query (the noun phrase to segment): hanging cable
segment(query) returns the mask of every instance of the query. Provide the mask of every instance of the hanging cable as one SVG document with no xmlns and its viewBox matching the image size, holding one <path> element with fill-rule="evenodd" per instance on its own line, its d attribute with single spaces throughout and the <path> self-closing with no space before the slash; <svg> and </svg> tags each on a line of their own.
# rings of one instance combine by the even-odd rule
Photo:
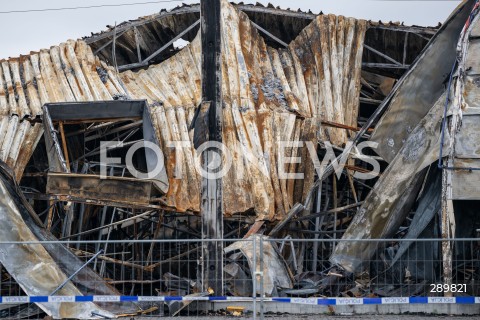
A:
<svg viewBox="0 0 480 320">
<path fill-rule="evenodd" d="M 91 9 L 97 8 L 116 7 L 130 6 L 143 5 L 151 4 L 166 3 L 180 3 L 185 0 L 161 0 L 157 1 L 153 1 L 139 2 L 119 4 L 108 4 L 98 5 L 84 6 L 72 7 L 52 8 L 36 9 L 20 10 L 0 11 L 0 14 L 29 13 L 34 12 L 62 11 L 68 10 Z"/>
</svg>

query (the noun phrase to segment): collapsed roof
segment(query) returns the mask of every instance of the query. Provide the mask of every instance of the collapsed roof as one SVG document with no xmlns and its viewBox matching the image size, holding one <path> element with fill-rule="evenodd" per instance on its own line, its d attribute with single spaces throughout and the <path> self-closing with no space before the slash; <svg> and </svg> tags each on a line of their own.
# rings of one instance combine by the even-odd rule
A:
<svg viewBox="0 0 480 320">
<path fill-rule="evenodd" d="M 394 23 L 386 24 L 339 16 L 298 12 L 269 7 L 231 4 L 222 0 L 222 43 L 223 141 L 232 149 L 232 169 L 223 180 L 225 219 L 231 224 L 224 234 L 237 238 L 261 232 L 274 236 L 320 237 L 325 234 L 346 239 L 367 239 L 396 236 L 420 237 L 439 210 L 442 199 L 450 201 L 442 216 L 447 223 L 431 227 L 441 228 L 444 236 L 455 235 L 452 200 L 478 199 L 478 193 L 461 187 L 459 180 L 475 181 L 476 173 L 465 171 L 448 171 L 451 198 L 438 196 L 439 171 L 432 163 L 448 154 L 447 167 L 471 167 L 477 153 L 469 131 L 445 130 L 446 107 L 454 128 L 460 127 L 459 114 L 472 114 L 463 123 L 475 122 L 475 42 L 477 21 L 468 18 L 477 9 L 473 0 L 463 2 L 441 28 L 409 27 Z M 18 227 L 5 233 L 14 238 L 16 230 L 31 230 L 39 226 L 50 237 L 89 239 L 99 231 L 99 239 L 111 233 L 116 208 L 130 208 L 132 217 L 117 222 L 127 235 L 131 225 L 157 223 L 155 231 L 141 234 L 147 239 L 157 238 L 160 230 L 173 229 L 180 234 L 198 236 L 200 203 L 200 179 L 195 169 L 196 153 L 191 125 L 201 107 L 201 44 L 199 30 L 199 5 L 191 5 L 128 22 L 89 37 L 0 62 L 0 159 L 11 168 L 25 195 L 33 204 L 29 214 L 35 218 L 35 212 L 49 212 L 44 221 L 17 219 Z M 99 179 L 99 140 L 108 138 L 129 146 L 138 141 L 149 141 L 159 145 L 165 156 L 165 170 L 150 182 L 142 182 L 125 175 L 125 166 L 110 166 L 107 182 Z M 304 173 L 304 180 L 283 179 L 279 175 L 277 141 L 314 141 L 315 153 L 325 154 L 324 142 L 331 142 L 337 152 L 347 154 L 346 169 L 337 178 L 328 176 L 329 169 L 319 176 L 307 149 L 288 146 L 286 154 L 303 159 L 301 164 L 293 163 L 284 168 L 287 173 Z M 356 272 L 379 249 L 367 242 L 359 242 L 354 246 L 341 244 L 331 248 L 330 262 L 348 272 Z M 378 181 L 362 182 L 352 177 L 354 172 L 369 171 L 348 142 L 362 140 L 376 141 L 383 171 Z M 181 217 L 195 226 L 181 229 L 160 221 L 166 215 L 173 221 Z M 459 38 L 462 42 L 460 68 L 454 80 L 450 71 L 456 58 Z M 25 272 L 1 260 L 9 273 L 21 280 Z M 146 168 L 152 166 L 150 154 L 139 155 L 138 163 Z M 292 272 L 299 275 L 307 265 L 299 256 Z M 56 267 L 59 257 L 48 257 L 56 273 L 66 272 Z M 172 44 L 181 37 L 190 44 L 178 49 Z M 182 141 L 190 142 L 178 152 L 170 146 Z M 134 210 L 140 210 L 147 221 L 135 219 Z M 112 154 L 124 155 L 125 151 L 118 144 Z M 41 306 L 47 313 L 57 315 L 58 311 Z M 34 232 L 28 240 L 44 239 Z M 52 206 L 65 215 L 53 216 Z M 454 104 L 446 98 L 450 95 L 461 102 Z M 37 285 L 43 295 L 51 289 Z M 311 250 L 315 262 L 319 250 Z M 176 170 L 179 164 L 184 168 L 182 175 Z M 409 215 L 416 223 L 414 227 L 409 224 Z M 296 254 L 306 255 L 305 247 Z M 4 211 L 10 218 L 16 212 Z M 133 237 L 140 237 L 135 228 Z"/>
<path fill-rule="evenodd" d="M 315 138 L 315 132 L 320 131 L 318 138 L 330 140 L 338 147 L 346 143 L 348 131 L 334 126 L 357 127 L 361 64 L 366 70 L 383 58 L 376 51 L 391 47 L 390 41 L 397 39 L 396 45 L 401 45 L 405 54 L 399 64 L 405 68 L 426 42 L 426 35 L 431 35 L 432 29 L 380 24 L 334 16 L 306 14 L 274 9 L 240 5 L 238 11 L 225 3 L 226 11 L 233 24 L 224 26 L 224 42 L 231 45 L 224 54 L 224 75 L 231 83 L 224 82 L 225 103 L 230 105 L 231 115 L 225 114 L 227 120 L 225 140 L 241 147 L 246 154 L 247 160 L 234 161 L 235 173 L 247 171 L 246 180 L 230 175 L 225 183 L 226 213 L 230 215 L 254 209 L 262 220 L 279 218 L 297 202 L 303 202 L 315 175 L 311 166 L 303 169 L 307 177 L 304 183 L 295 184 L 279 181 L 273 169 L 277 161 L 271 141 L 287 141 L 299 136 Z M 189 140 L 188 126 L 200 101 L 200 37 L 190 38 L 192 43 L 161 63 L 149 60 L 153 65 L 145 70 L 116 73 L 115 68 L 107 64 L 111 59 L 107 44 L 113 36 L 111 30 L 83 40 L 71 41 L 30 55 L 2 61 L 0 104 L 3 116 L 0 128 L 4 138 L 0 158 L 13 168 L 19 180 L 43 131 L 40 124 L 28 120 L 40 116 L 42 105 L 53 102 L 100 101 L 124 97 L 148 100 L 155 125 L 157 138 L 163 144 L 170 186 L 166 196 L 166 203 L 178 211 L 199 211 L 198 197 L 188 196 L 199 193 L 196 172 L 187 171 L 185 179 L 174 179 L 170 160 L 173 151 L 166 147 L 166 141 Z M 150 55 L 155 48 L 147 47 L 146 42 L 161 48 L 167 36 L 198 20 L 198 6 L 188 6 L 157 14 L 120 25 L 114 31 L 116 48 L 132 46 L 132 33 L 152 41 L 138 41 L 140 56 Z M 273 19 L 292 29 L 282 36 L 287 41 L 292 40 L 286 49 L 270 47 L 261 35 L 247 14 L 251 14 L 258 23 L 268 23 L 269 15 L 278 15 L 285 20 Z M 193 169 L 193 149 L 184 150 L 183 160 L 188 171 Z M 133 62 L 119 49 L 116 59 L 117 64 Z M 364 38 L 375 43 L 373 50 L 363 54 Z M 258 168 L 269 171 L 266 176 L 258 173 Z M 102 48 L 97 56 L 92 55 L 95 48 Z M 320 120 L 327 126 L 318 131 Z M 264 160 L 262 154 L 271 154 Z M 382 64 L 381 69 L 391 68 Z"/>
</svg>

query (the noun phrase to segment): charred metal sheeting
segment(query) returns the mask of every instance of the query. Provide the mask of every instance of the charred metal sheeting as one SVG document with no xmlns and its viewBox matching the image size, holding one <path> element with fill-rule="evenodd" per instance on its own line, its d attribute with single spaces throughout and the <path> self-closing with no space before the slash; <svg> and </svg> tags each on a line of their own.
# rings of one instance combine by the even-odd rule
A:
<svg viewBox="0 0 480 320">
<path fill-rule="evenodd" d="M 431 222 L 435 215 L 439 214 L 441 207 L 441 199 L 442 177 L 441 171 L 437 168 L 431 167 L 430 172 L 425 184 L 425 189 L 418 202 L 418 206 L 408 231 L 405 237 L 407 239 L 417 239 Z M 395 255 L 392 264 L 401 258 L 413 243 L 407 241 L 403 241 Z"/>
<path fill-rule="evenodd" d="M 452 200 L 480 200 L 480 188 L 479 184 L 480 178 L 480 172 L 475 170 L 475 171 L 470 170 L 467 168 L 480 168 L 480 159 L 455 159 L 454 163 L 455 167 L 460 168 L 466 168 L 463 170 L 455 170 L 452 174 Z"/>
<path fill-rule="evenodd" d="M 389 163 L 393 160 L 413 130 L 441 95 L 455 59 L 458 39 L 473 6 L 475 0 L 465 0 L 449 18 L 417 59 L 413 66 L 399 82 L 386 101 L 391 100 L 389 107 L 377 126 L 371 140 L 380 143 L 375 151 Z"/>
<path fill-rule="evenodd" d="M 29 117 L 34 118 L 42 114 L 42 105 L 51 102 L 72 102 L 79 101 L 112 100 L 114 96 L 126 95 L 112 69 L 106 68 L 105 64 L 95 57 L 86 43 L 82 41 L 69 41 L 53 47 L 48 50 L 44 49 L 37 53 L 1 61 L 0 70 L 0 159 L 15 169 L 16 178 L 20 179 L 25 167 L 33 152 L 43 132 L 42 124 L 32 124 L 24 118 Z"/>
<path fill-rule="evenodd" d="M 444 94 L 411 133 L 407 140 L 367 197 L 345 233 L 342 239 L 377 239 L 391 236 L 398 228 L 403 221 L 414 202 L 423 179 L 422 169 L 426 167 L 438 159 L 440 146 L 440 136 L 445 98 Z M 376 247 L 374 243 L 367 242 L 359 242 L 355 245 L 340 242 L 330 258 L 331 262 L 338 265 L 351 272 L 356 270 L 374 254 Z"/>
<path fill-rule="evenodd" d="M 225 265 L 223 269 L 224 270 L 227 290 L 233 295 L 242 297 L 249 296 L 252 294 L 253 287 L 252 282 L 246 272 L 239 263 L 234 261 Z"/>
<path fill-rule="evenodd" d="M 369 291 L 382 296 L 394 296 L 402 293 L 408 295 L 418 294 L 425 289 L 425 283 L 432 283 L 438 280 L 440 268 L 440 242 L 431 241 L 412 241 L 402 240 L 398 242 L 382 245 L 370 263 L 369 275 L 370 281 Z M 428 170 L 427 177 L 418 196 L 417 207 L 404 239 L 423 239 L 427 238 L 438 239 L 440 231 L 439 224 L 440 219 L 442 190 L 442 171 L 434 163 Z M 391 279 L 390 283 L 383 279 Z"/>
<path fill-rule="evenodd" d="M 58 173 L 49 173 L 47 177 L 47 194 L 56 200 L 92 203 L 103 203 L 107 205 L 126 206 L 130 207 L 145 208 L 150 207 L 150 201 L 153 190 L 153 181 L 149 180 L 110 176 L 103 178 L 97 175 Z"/>
<path fill-rule="evenodd" d="M 8 90 L 0 92 L 0 115 L 5 116 L 17 115 L 21 120 L 25 117 L 35 117 L 42 114 L 42 105 L 51 102 L 64 102 L 110 100 L 116 95 L 125 93 L 115 75 L 97 58 L 93 56 L 91 50 L 85 42 L 71 40 L 53 47 L 48 50 L 44 49 L 39 52 L 13 59 L 1 61 L 0 83 L 3 90 L 4 85 Z"/>
<path fill-rule="evenodd" d="M 57 239 L 48 231 L 43 226 L 37 215 L 30 206 L 28 202 L 23 196 L 21 191 L 11 175 L 11 171 L 4 164 L 0 163 L 1 176 L 4 180 L 6 189 L 8 190 L 12 200 L 16 205 L 25 225 L 31 232 L 38 241 L 44 241 L 43 246 L 48 253 L 53 259 L 64 274 L 71 275 L 80 269 L 82 270 L 70 281 L 85 295 L 118 295 L 119 292 L 107 284 L 99 275 L 89 268 L 82 268 L 83 262 L 74 255 L 71 250 L 61 243 L 56 243 Z M 103 303 L 96 303 L 101 307 L 115 314 L 128 314 L 135 313 L 138 309 L 137 305 L 130 303 L 113 304 Z"/>
<path fill-rule="evenodd" d="M 455 170 L 451 172 L 452 196 L 452 200 L 480 200 L 480 188 L 478 184 L 480 180 L 480 171 L 476 170 L 468 170 L 467 168 L 480 168 L 480 134 L 478 129 L 478 125 L 480 120 L 480 107 L 479 103 L 480 95 L 480 90 L 478 85 L 480 70 L 480 65 L 479 61 L 480 57 L 480 24 L 478 16 L 472 23 L 472 24 L 466 35 L 468 38 L 468 46 L 464 53 L 465 73 L 460 75 L 459 81 L 463 90 L 460 94 L 461 98 L 460 108 L 461 122 L 459 128 L 455 128 L 454 154 L 453 167 L 462 168 L 466 168 L 463 170 Z"/>
<path fill-rule="evenodd" d="M 223 141 L 232 153 L 233 161 L 232 168 L 224 179 L 225 214 L 229 215 L 255 209 L 258 220 L 280 218 L 297 202 L 302 202 L 314 180 L 313 166 L 306 153 L 290 146 L 281 151 L 277 145 L 279 141 L 314 140 L 321 120 L 356 126 L 360 80 L 362 47 L 366 26 L 366 21 L 328 15 L 319 16 L 285 49 L 268 48 L 263 39 L 244 13 L 239 12 L 226 1 L 222 1 L 223 84 L 224 116 Z M 162 146 L 171 141 L 191 141 L 192 137 L 187 128 L 194 117 L 195 110 L 200 103 L 201 80 L 200 73 L 200 39 L 197 35 L 192 43 L 163 63 L 135 73 L 130 71 L 122 73 L 121 77 L 133 98 L 146 98 L 152 104 L 160 100 L 164 104 L 151 107 L 153 120 Z M 191 143 L 190 147 L 182 148 L 184 179 L 174 179 L 173 149 L 166 149 L 167 173 L 170 179 L 171 187 L 167 195 L 167 202 L 181 211 L 189 209 L 199 211 L 199 197 L 191 197 L 198 193 L 199 178 L 193 167 L 195 152 Z M 302 156 L 304 167 L 293 164 L 286 168 L 286 172 L 304 172 L 305 181 L 280 179 L 277 167 L 279 162 L 278 152 L 284 152 L 290 156 Z M 322 136 L 341 146 L 348 138 L 345 129 L 331 128 L 322 130 Z"/>
<path fill-rule="evenodd" d="M 153 125 L 151 116 L 146 103 L 144 100 L 117 100 L 113 101 L 82 102 L 72 103 L 52 103 L 46 104 L 43 108 L 44 112 L 43 116 L 45 131 L 49 133 L 45 138 L 49 163 L 50 172 L 69 172 L 64 162 L 66 161 L 55 129 L 53 125 L 54 122 L 71 122 L 75 123 L 86 122 L 102 122 L 112 121 L 142 119 L 142 124 L 144 135 L 143 140 L 154 144 L 159 145 Z M 151 182 L 160 190 L 165 194 L 168 190 L 169 183 L 165 168 L 163 166 L 157 176 L 151 178 Z M 159 160 L 155 151 L 150 148 L 145 148 L 145 156 L 147 167 L 150 172 L 154 171 L 157 167 Z M 131 179 L 130 186 L 135 188 L 134 184 L 142 186 L 142 182 L 136 182 Z M 115 194 L 114 190 L 110 190 L 115 199 L 122 200 Z M 150 182 L 143 183 L 144 187 L 150 184 Z M 100 199 L 112 199 L 107 196 L 106 198 L 98 197 Z M 77 183 L 81 177 L 76 175 Z M 126 183 L 130 180 L 124 180 Z"/>
<path fill-rule="evenodd" d="M 25 244 L 21 246 L 10 244 L 2 244 L 0 260 L 2 264 L 15 279 L 27 295 L 48 295 L 56 289 L 67 277 L 43 246 L 39 244 Z M 6 171 L 6 167 L 2 163 L 0 187 L 0 213 L 2 224 L 2 231 L 0 235 L 0 242 L 17 241 L 32 242 L 39 241 L 23 220 L 19 205 L 16 200 L 17 195 L 11 194 L 14 192 L 13 181 Z M 88 302 L 79 304 L 62 302 L 62 303 L 41 303 L 37 305 L 49 315 L 56 319 L 63 318 L 70 318 L 87 319 L 92 318 L 92 312 L 104 315 L 108 317 L 114 317 L 113 314 L 92 303 Z M 59 291 L 59 295 L 83 295 L 72 282 L 69 282 Z"/>
<path fill-rule="evenodd" d="M 90 122 L 101 121 L 114 121 L 120 119 L 142 119 L 144 109 L 146 105 L 144 100 L 115 100 L 113 101 L 101 101 L 69 103 L 50 103 L 45 105 L 44 108 L 48 108 L 50 118 L 54 121 Z"/>
<path fill-rule="evenodd" d="M 256 289 L 258 294 L 277 295 L 277 288 L 293 288 L 292 276 L 285 261 L 282 257 L 275 243 L 268 240 L 269 237 L 256 234 L 251 236 L 246 240 L 254 240 L 252 241 L 238 241 L 229 246 L 224 249 L 226 256 L 239 249 L 247 259 L 250 268 L 253 281 L 257 281 Z M 260 279 L 256 277 L 255 272 L 263 272 L 263 288 L 262 290 Z M 255 251 L 254 253 L 254 247 L 253 241 L 256 242 Z M 261 239 L 263 239 L 261 247 L 260 243 Z"/>
<path fill-rule="evenodd" d="M 43 133 L 43 126 L 38 123 L 32 124 L 28 121 L 24 121 L 17 115 L 13 115 L 9 116 L 0 116 L 0 160 L 5 162 L 9 167 L 13 168 L 18 182 L 21 178 L 24 170 L 35 148 Z M 0 92 L 0 105 L 2 98 Z"/>
</svg>

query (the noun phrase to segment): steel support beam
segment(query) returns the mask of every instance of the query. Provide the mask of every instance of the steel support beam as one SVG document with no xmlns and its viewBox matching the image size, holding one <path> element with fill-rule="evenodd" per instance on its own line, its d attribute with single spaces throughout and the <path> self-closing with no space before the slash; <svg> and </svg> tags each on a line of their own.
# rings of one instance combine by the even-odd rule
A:
<svg viewBox="0 0 480 320">
<path fill-rule="evenodd" d="M 149 56 L 140 62 L 126 65 L 123 65 L 118 67 L 119 71 L 122 71 L 140 67 L 147 66 L 150 60 L 151 60 L 168 48 L 176 41 L 198 25 L 200 23 L 200 19 L 195 22 L 175 37 L 160 48 Z"/>
<path fill-rule="evenodd" d="M 364 43 L 364 48 L 380 56 L 396 65 L 401 66 L 402 66 L 402 64 L 394 59 L 383 53 L 365 44 Z"/>
<path fill-rule="evenodd" d="M 221 0 L 201 0 L 202 68 L 202 105 L 209 105 L 207 127 L 208 141 L 222 143 L 222 114 L 221 69 L 222 65 L 221 56 Z M 222 178 L 210 177 L 203 175 L 201 187 L 201 205 L 202 227 L 203 251 L 201 271 L 202 283 L 204 291 L 213 289 L 215 295 L 223 295 L 223 243 L 218 241 L 207 241 L 213 239 L 223 239 L 223 209 Z M 215 173 L 209 165 L 217 159 L 222 163 L 221 150 L 206 149 L 202 154 L 202 164 L 204 171 L 210 174 Z"/>
<path fill-rule="evenodd" d="M 288 47 L 288 44 L 283 41 L 260 26 L 252 21 L 251 20 L 251 24 L 257 29 L 261 32 L 265 34 L 275 41 L 282 45 L 282 46 L 287 47 Z"/>
</svg>

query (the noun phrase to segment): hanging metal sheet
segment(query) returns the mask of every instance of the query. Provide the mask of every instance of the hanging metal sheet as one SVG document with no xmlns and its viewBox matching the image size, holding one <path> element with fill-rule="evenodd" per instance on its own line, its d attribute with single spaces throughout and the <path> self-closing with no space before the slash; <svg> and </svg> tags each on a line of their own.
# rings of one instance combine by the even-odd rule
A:
<svg viewBox="0 0 480 320">
<path fill-rule="evenodd" d="M 393 160 L 407 139 L 419 122 L 425 116 L 444 90 L 445 83 L 449 76 L 455 60 L 457 44 L 460 34 L 475 2 L 474 0 L 467 0 L 461 3 L 439 30 L 409 70 L 399 82 L 386 101 L 392 100 L 386 112 L 377 125 L 370 140 L 380 143 L 375 151 L 389 163 Z"/>
<path fill-rule="evenodd" d="M 0 245 L 0 261 L 2 265 L 17 282 L 27 295 L 41 295 L 48 296 L 65 281 L 67 277 L 44 247 L 40 244 L 38 239 L 26 224 L 22 216 L 21 210 L 25 210 L 18 201 L 19 196 L 15 191 L 15 183 L 8 168 L 4 163 L 0 163 L 0 218 L 2 222 L 2 232 L 0 232 L 0 241 L 5 242 Z M 66 318 L 89 319 L 98 317 L 92 317 L 92 312 L 110 317 L 115 317 L 112 313 L 90 302 L 77 303 L 60 302 L 62 303 L 37 303 L 40 308 L 55 319 Z M 72 282 L 68 282 L 57 294 L 79 296 L 84 295 Z M 7 242 L 33 242 L 33 244 L 23 244 L 21 245 Z"/>
<path fill-rule="evenodd" d="M 440 136 L 445 95 L 443 95 L 414 129 L 396 156 L 379 179 L 350 224 L 342 239 L 362 240 L 387 238 L 396 232 L 408 213 L 414 202 L 425 175 L 422 170 L 438 159 L 440 148 Z M 332 263 L 339 265 L 350 272 L 356 271 L 367 261 L 371 258 L 377 247 L 377 243 L 366 241 L 352 242 L 340 241 L 330 259 Z M 448 145 L 448 135 L 444 145 Z M 448 152 L 448 148 L 444 148 L 444 152 Z"/>
</svg>

